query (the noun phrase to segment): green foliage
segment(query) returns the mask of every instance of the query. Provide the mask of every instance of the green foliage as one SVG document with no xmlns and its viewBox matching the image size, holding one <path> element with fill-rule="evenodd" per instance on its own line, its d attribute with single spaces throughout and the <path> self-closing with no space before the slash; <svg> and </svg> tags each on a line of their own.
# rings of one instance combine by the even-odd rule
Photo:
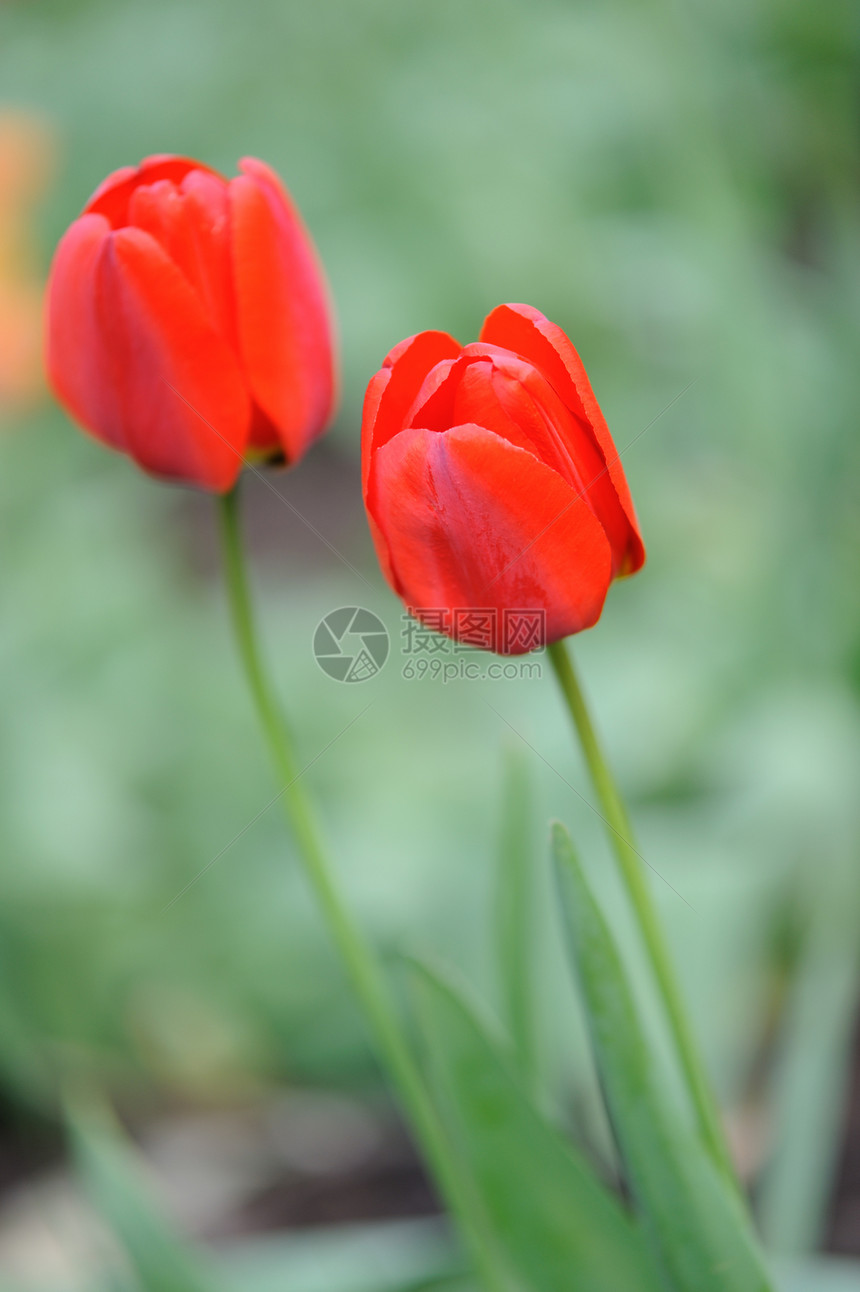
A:
<svg viewBox="0 0 860 1292">
<path fill-rule="evenodd" d="M 121 1242 L 142 1287 L 148 1292 L 225 1292 L 225 1286 L 190 1249 L 175 1236 L 169 1223 L 161 1214 L 104 1106 L 88 1101 L 71 1103 L 68 1120 L 73 1152 L 83 1180 L 97 1206 Z"/>
<path fill-rule="evenodd" d="M 798 963 L 778 1047 L 780 1059 L 774 1093 L 775 1116 L 778 1127 L 775 1152 L 762 1181 L 760 1204 L 763 1233 L 768 1246 L 777 1251 L 798 1254 L 817 1250 L 824 1233 L 846 1097 L 851 1045 L 860 991 L 860 944 L 856 935 L 860 913 L 860 878 L 853 853 L 848 855 L 841 867 L 834 867 L 810 891 Z"/>
<path fill-rule="evenodd" d="M 534 1109 L 509 1054 L 487 1032 L 454 986 L 425 965 L 414 965 L 414 978 L 418 1010 L 430 1078 L 453 1139 L 476 1183 L 493 1236 L 506 1255 L 518 1283 L 538 1292 L 573 1292 L 586 1286 L 594 1292 L 656 1292 L 660 1285 L 652 1271 L 643 1236 L 595 1174 L 592 1166 Z"/>
<path fill-rule="evenodd" d="M 675 1292 L 766 1292 L 771 1285 L 737 1196 L 662 1089 L 615 942 L 585 880 L 565 829 L 555 824 L 552 839 L 562 905 L 608 1109 L 634 1197 L 655 1250 Z"/>
<path fill-rule="evenodd" d="M 143 1292 L 437 1292 L 453 1292 L 460 1275 L 459 1262 L 446 1235 L 435 1223 L 419 1222 L 357 1227 L 350 1232 L 249 1241 L 235 1246 L 227 1258 L 208 1258 L 177 1236 L 156 1201 L 153 1189 L 144 1179 L 134 1153 L 103 1104 L 90 1098 L 71 1104 L 68 1121 L 77 1167 L 94 1203 L 117 1238 L 134 1272 L 115 1271 L 116 1291 L 128 1292 L 128 1279 L 134 1277 L 134 1287 Z"/>
</svg>

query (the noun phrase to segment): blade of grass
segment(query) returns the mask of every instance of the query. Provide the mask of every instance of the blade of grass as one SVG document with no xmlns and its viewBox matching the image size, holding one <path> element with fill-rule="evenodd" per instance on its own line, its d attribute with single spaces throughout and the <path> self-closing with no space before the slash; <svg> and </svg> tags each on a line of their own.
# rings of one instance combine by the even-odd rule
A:
<svg viewBox="0 0 860 1292">
<path fill-rule="evenodd" d="M 119 1240 L 146 1292 L 225 1292 L 225 1286 L 197 1254 L 176 1235 L 152 1196 L 132 1155 L 107 1108 L 92 1096 L 69 1102 L 67 1114 L 70 1143 L 78 1169 L 96 1207 Z"/>
<path fill-rule="evenodd" d="M 552 845 L 569 945 L 586 1009 L 592 1042 L 608 1109 L 630 1187 L 656 1253 L 675 1292 L 766 1292 L 771 1286 L 760 1253 L 737 1193 L 721 1174 L 699 1138 L 682 1121 L 668 1101 L 652 1060 L 619 952 L 587 884 L 568 835 L 561 825 L 553 826 Z"/>
<path fill-rule="evenodd" d="M 853 856 L 847 862 L 820 876 L 810 899 L 813 907 L 808 931 L 792 987 L 777 1058 L 775 1079 L 776 1149 L 764 1178 L 760 1202 L 763 1232 L 770 1248 L 792 1255 L 813 1253 L 822 1237 L 850 1075 L 851 1043 L 860 987 L 860 941 L 856 935 L 860 913 L 860 885 Z"/>
<path fill-rule="evenodd" d="M 222 1251 L 222 1268 L 233 1292 L 344 1292 L 427 1292 L 465 1282 L 468 1272 L 468 1257 L 449 1226 L 441 1217 L 325 1225 L 302 1230 L 242 1237 Z"/>
</svg>

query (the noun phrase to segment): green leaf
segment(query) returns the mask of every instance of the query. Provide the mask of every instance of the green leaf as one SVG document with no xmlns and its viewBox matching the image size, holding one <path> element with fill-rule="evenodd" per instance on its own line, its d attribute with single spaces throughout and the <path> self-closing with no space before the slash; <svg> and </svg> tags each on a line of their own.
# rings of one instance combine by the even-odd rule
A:
<svg viewBox="0 0 860 1292">
<path fill-rule="evenodd" d="M 526 760 L 517 748 L 506 750 L 495 912 L 495 941 L 505 1020 L 512 1039 L 517 1064 L 527 1088 L 534 1091 L 537 1075 L 537 1064 L 534 1004 L 532 994 L 532 973 L 534 933 L 534 881 L 531 843 L 532 825 L 531 799 Z"/>
<path fill-rule="evenodd" d="M 146 1292 L 223 1292 L 224 1285 L 207 1270 L 203 1261 L 178 1238 L 152 1198 L 128 1148 L 105 1106 L 91 1098 L 71 1102 L 67 1115 L 71 1145 L 78 1168 L 96 1206 L 123 1246 Z"/>
<path fill-rule="evenodd" d="M 851 1072 L 853 1028 L 860 985 L 860 946 L 856 933 L 860 909 L 860 886 L 852 853 L 844 860 L 816 870 L 816 885 L 806 896 L 810 922 L 791 990 L 777 1053 L 774 1096 L 776 1112 L 776 1147 L 762 1182 L 760 1208 L 762 1229 L 770 1249 L 797 1255 L 815 1251 L 823 1236 Z"/>
<path fill-rule="evenodd" d="M 633 1194 L 655 1249 L 675 1292 L 763 1292 L 771 1286 L 743 1208 L 692 1130 L 681 1122 L 657 1076 L 617 947 L 587 884 L 566 830 L 555 824 L 552 840 L 569 943 L 580 983 L 608 1109 Z"/>
<path fill-rule="evenodd" d="M 245 1237 L 233 1242 L 222 1254 L 222 1268 L 234 1292 L 354 1292 L 462 1292 L 468 1265 L 445 1220 L 436 1217 L 315 1227 L 306 1230 Z M 469 1281 L 473 1292 L 480 1292 L 475 1283 Z"/>
<path fill-rule="evenodd" d="M 654 1271 L 647 1244 L 616 1198 L 600 1182 L 589 1165 L 539 1113 L 526 1094 L 512 1062 L 479 1021 L 456 987 L 425 965 L 411 962 L 428 1059 L 428 1076 L 447 1126 L 475 1180 L 491 1229 L 519 1282 L 535 1292 L 654 1292 L 662 1286 Z"/>
</svg>

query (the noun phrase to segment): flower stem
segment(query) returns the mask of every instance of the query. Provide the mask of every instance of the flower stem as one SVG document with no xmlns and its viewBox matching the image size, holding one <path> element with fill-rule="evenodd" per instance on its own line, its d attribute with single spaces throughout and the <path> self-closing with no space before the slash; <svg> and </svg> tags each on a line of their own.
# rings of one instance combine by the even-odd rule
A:
<svg viewBox="0 0 860 1292">
<path fill-rule="evenodd" d="M 239 527 L 238 486 L 220 499 L 220 516 L 225 575 L 232 619 L 243 668 L 278 778 L 284 787 L 282 801 L 307 875 L 362 1008 L 379 1057 L 387 1069 L 403 1109 L 447 1202 L 462 1224 L 476 1264 L 488 1292 L 507 1292 L 508 1285 L 495 1253 L 476 1218 L 470 1182 L 463 1173 L 409 1047 L 402 1034 L 377 959 L 342 901 L 303 783 L 289 733 L 262 662 L 254 622 Z"/>
<path fill-rule="evenodd" d="M 609 839 L 634 910 L 668 1019 L 677 1054 L 702 1137 L 715 1162 L 736 1186 L 736 1177 L 717 1110 L 689 1022 L 668 949 L 645 876 L 642 859 L 634 844 L 630 821 L 611 772 L 601 750 L 571 658 L 563 641 L 549 645 L 548 653 L 580 741 L 607 828 Z"/>
</svg>

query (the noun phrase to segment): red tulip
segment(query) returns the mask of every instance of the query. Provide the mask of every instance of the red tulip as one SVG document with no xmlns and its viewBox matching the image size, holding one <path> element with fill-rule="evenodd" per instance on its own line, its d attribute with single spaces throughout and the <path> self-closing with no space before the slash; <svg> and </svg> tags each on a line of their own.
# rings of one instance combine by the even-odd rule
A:
<svg viewBox="0 0 860 1292">
<path fill-rule="evenodd" d="M 565 334 L 535 309 L 517 304 L 499 306 L 486 319 L 478 342 L 462 347 L 446 332 L 424 332 L 397 345 L 369 384 L 364 407 L 362 442 L 364 496 L 377 553 L 388 582 L 415 615 L 426 624 L 460 640 L 488 646 L 502 654 L 518 654 L 538 644 L 514 629 L 520 611 L 541 617 L 543 641 L 551 642 L 595 624 L 612 580 L 642 567 L 644 550 L 623 468 L 579 357 Z M 493 640 L 475 640 L 476 614 L 495 623 Z"/>
<path fill-rule="evenodd" d="M 103 442 L 130 455 L 147 472 L 221 492 L 234 485 L 245 457 L 282 455 L 295 462 L 326 426 L 334 403 L 333 342 L 327 292 L 314 247 L 294 205 L 275 173 L 261 161 L 248 158 L 240 162 L 240 175 L 230 180 L 198 162 L 179 157 L 157 156 L 108 176 L 60 241 L 52 267 L 48 300 L 48 370 L 55 393 L 74 418 Z"/>
</svg>

